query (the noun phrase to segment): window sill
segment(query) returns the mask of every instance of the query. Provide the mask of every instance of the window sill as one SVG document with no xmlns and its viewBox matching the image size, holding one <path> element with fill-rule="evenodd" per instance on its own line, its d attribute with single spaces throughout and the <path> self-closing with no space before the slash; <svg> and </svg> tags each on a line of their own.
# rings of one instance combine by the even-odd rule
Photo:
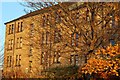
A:
<svg viewBox="0 0 120 80">
<path fill-rule="evenodd" d="M 18 48 L 15 49 L 22 49 L 22 47 Z"/>
<path fill-rule="evenodd" d="M 7 35 L 12 35 L 14 33 L 10 33 Z"/>
<path fill-rule="evenodd" d="M 28 56 L 30 57 L 34 55 L 30 54 Z"/>
<path fill-rule="evenodd" d="M 60 62 L 54 62 L 54 64 L 60 64 Z"/>
<path fill-rule="evenodd" d="M 7 49 L 7 51 L 12 51 L 14 49 Z"/>
<path fill-rule="evenodd" d="M 21 67 L 21 65 L 15 65 L 15 67 Z"/>
<path fill-rule="evenodd" d="M 24 31 L 18 31 L 15 33 L 20 33 Z"/>
</svg>

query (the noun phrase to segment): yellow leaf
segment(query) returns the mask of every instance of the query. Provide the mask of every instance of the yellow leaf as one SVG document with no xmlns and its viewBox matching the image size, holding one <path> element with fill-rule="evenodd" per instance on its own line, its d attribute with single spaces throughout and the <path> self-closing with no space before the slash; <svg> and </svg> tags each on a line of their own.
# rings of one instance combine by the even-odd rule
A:
<svg viewBox="0 0 120 80">
<path fill-rule="evenodd" d="M 119 76 L 118 72 L 116 75 L 117 76 Z"/>
</svg>

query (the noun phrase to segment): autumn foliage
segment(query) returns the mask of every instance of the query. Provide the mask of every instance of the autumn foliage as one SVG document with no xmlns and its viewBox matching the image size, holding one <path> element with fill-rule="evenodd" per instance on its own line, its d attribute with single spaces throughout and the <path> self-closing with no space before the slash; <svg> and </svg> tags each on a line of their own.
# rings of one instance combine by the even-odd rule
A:
<svg viewBox="0 0 120 80">
<path fill-rule="evenodd" d="M 118 69 L 120 69 L 120 64 L 119 66 L 120 62 L 120 58 L 119 60 L 120 56 L 120 47 L 118 44 L 114 46 L 111 46 L 111 45 L 104 49 L 103 48 L 96 51 L 95 55 L 90 58 L 87 63 L 82 69 L 82 73 L 93 75 L 91 74 L 98 74 L 99 76 L 99 77 L 103 78 L 107 78 L 112 75 L 116 76 L 120 76 L 118 72 Z"/>
</svg>

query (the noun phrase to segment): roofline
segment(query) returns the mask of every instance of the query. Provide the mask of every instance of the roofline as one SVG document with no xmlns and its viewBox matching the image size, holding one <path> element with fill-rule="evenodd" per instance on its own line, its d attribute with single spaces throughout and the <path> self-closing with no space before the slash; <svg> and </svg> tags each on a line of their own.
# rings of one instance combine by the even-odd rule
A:
<svg viewBox="0 0 120 80">
<path fill-rule="evenodd" d="M 53 5 L 55 6 L 46 7 L 42 9 L 31 12 L 20 17 L 12 20 L 5 23 L 4 22 L 5 25 L 12 22 L 22 19 L 27 18 L 31 16 L 34 16 L 42 13 L 46 13 L 43 11 L 48 11 L 50 7 L 51 8 L 56 9 L 56 7 L 60 6 L 58 5 Z M 65 4 L 68 3 L 69 6 L 70 5 L 72 4 L 72 1 L 71 4 L 69 4 L 70 2 L 65 2 L 61 4 Z"/>
</svg>

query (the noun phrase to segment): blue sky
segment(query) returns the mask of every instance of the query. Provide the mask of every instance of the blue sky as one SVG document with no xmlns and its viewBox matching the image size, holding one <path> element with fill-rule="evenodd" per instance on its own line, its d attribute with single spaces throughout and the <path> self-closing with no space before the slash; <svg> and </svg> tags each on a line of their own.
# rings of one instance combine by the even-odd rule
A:
<svg viewBox="0 0 120 80">
<path fill-rule="evenodd" d="M 0 2 L 0 50 L 2 46 L 3 47 L 4 46 L 5 34 L 5 27 L 4 23 L 10 21 L 19 17 L 27 13 L 24 12 L 25 7 L 19 4 L 21 3 L 17 2 Z"/>
</svg>

